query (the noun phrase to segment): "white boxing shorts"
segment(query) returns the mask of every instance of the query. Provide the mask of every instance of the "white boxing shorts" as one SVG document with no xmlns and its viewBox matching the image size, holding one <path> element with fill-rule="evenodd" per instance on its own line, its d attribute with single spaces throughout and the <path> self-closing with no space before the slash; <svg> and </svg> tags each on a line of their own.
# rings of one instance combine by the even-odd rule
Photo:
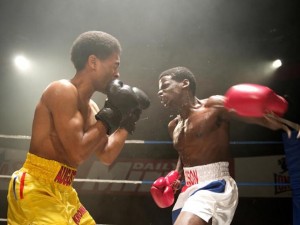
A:
<svg viewBox="0 0 300 225">
<path fill-rule="evenodd" d="M 181 211 L 191 212 L 207 222 L 212 218 L 212 225 L 229 225 L 233 218 L 238 202 L 238 189 L 236 183 L 229 173 L 228 162 L 218 162 L 201 166 L 189 167 L 184 167 L 185 182 L 186 184 L 182 189 L 174 206 L 172 212 L 173 225 Z"/>
</svg>

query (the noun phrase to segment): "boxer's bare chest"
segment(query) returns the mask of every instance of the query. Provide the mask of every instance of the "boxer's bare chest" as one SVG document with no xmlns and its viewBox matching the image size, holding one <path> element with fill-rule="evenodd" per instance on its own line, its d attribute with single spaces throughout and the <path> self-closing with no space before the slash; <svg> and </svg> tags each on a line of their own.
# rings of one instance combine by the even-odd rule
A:
<svg viewBox="0 0 300 225">
<path fill-rule="evenodd" d="M 85 131 L 89 129 L 90 127 L 96 123 L 95 115 L 96 113 L 94 109 L 89 105 L 91 104 L 84 104 L 86 105 L 82 105 L 79 107 L 79 111 L 82 116 L 83 122 L 83 127 Z"/>
<path fill-rule="evenodd" d="M 175 148 L 179 151 L 183 151 L 190 146 L 201 145 L 201 142 L 205 140 L 210 135 L 208 134 L 218 128 L 218 116 L 217 112 L 213 109 L 205 109 L 201 108 L 201 109 L 195 111 L 185 119 L 178 117 L 175 122 L 176 124 L 173 133 L 173 143 Z"/>
</svg>

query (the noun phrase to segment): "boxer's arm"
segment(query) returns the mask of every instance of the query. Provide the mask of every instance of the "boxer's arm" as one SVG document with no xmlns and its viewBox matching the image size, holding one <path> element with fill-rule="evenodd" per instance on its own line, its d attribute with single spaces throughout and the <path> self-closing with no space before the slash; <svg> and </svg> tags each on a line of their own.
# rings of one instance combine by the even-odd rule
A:
<svg viewBox="0 0 300 225">
<path fill-rule="evenodd" d="M 289 138 L 291 134 L 291 131 L 288 126 L 283 123 L 279 121 L 277 121 L 271 118 L 269 118 L 267 114 L 263 117 L 258 118 L 256 117 L 244 117 L 239 115 L 232 111 L 228 113 L 230 113 L 230 117 L 236 120 L 237 120 L 250 124 L 254 124 L 270 129 L 275 131 L 278 130 L 283 130 L 288 134 Z"/>
<path fill-rule="evenodd" d="M 98 106 L 95 102 L 95 100 L 94 102 L 91 98 L 90 102 L 90 106 L 92 111 L 94 115 L 100 110 Z"/>
<path fill-rule="evenodd" d="M 161 208 L 166 208 L 170 206 L 174 203 L 175 198 L 174 195 L 176 191 L 180 186 L 180 174 L 178 170 L 181 166 L 181 161 L 179 156 L 179 158 L 176 167 L 176 169 L 172 171 L 165 177 L 159 177 L 159 178 L 155 180 L 150 189 L 150 192 L 153 199 L 156 204 Z M 168 131 L 171 138 L 172 140 L 173 138 L 173 133 L 175 128 L 178 121 L 178 115 L 177 117 L 169 122 L 168 127 Z M 170 175 L 171 179 L 165 179 Z"/>
<path fill-rule="evenodd" d="M 58 136 L 59 141 L 64 151 L 67 155 L 67 159 L 73 164 L 79 165 L 89 157 L 91 153 L 96 151 L 98 149 L 104 149 L 108 142 L 108 138 L 106 134 L 106 128 L 101 122 L 97 122 L 88 128 L 84 128 L 84 119 L 78 108 L 78 95 L 76 88 L 68 82 L 56 82 L 49 86 L 42 97 L 42 101 L 45 103 L 51 114 L 53 119 L 54 128 L 53 128 Z"/>
<path fill-rule="evenodd" d="M 175 170 L 176 171 L 179 173 L 179 177 L 174 184 L 173 187 L 175 191 L 180 189 L 181 187 L 181 179 L 185 178 L 184 177 L 183 170 L 183 165 L 180 157 L 179 155 L 177 162 Z M 168 131 L 171 138 L 172 140 L 173 138 L 173 133 L 176 126 L 178 122 L 178 115 L 177 117 L 169 122 L 168 127 Z"/>
<path fill-rule="evenodd" d="M 178 116 L 172 120 L 168 123 L 168 133 L 171 139 L 173 139 L 173 133 L 176 126 L 178 122 L 178 117 L 180 116 Z"/>
<path fill-rule="evenodd" d="M 265 118 L 270 121 L 279 123 L 286 127 L 286 129 L 285 129 L 288 134 L 288 137 L 291 137 L 291 133 L 289 129 L 287 128 L 289 127 L 297 131 L 298 132 L 297 137 L 298 138 L 300 138 L 300 125 L 298 124 L 283 118 L 278 116 L 277 115 L 272 113 L 269 113 L 265 115 Z"/>
<path fill-rule="evenodd" d="M 296 129 L 294 128 L 298 126 L 290 126 L 287 124 L 282 122 L 283 118 L 280 117 L 275 114 L 272 114 L 274 118 L 276 116 L 277 120 L 269 116 L 272 115 L 267 113 L 263 114 L 262 112 L 262 117 L 243 116 L 239 114 L 232 108 L 226 108 L 225 105 L 226 100 L 226 96 L 216 95 L 208 98 L 205 104 L 206 107 L 213 107 L 217 108 L 223 112 L 223 114 L 222 114 L 224 118 L 232 119 L 251 124 L 254 124 L 262 126 L 272 130 L 278 130 L 283 129 L 290 137 L 291 131 L 289 127 Z M 299 138 L 300 136 L 300 131 L 299 133 Z M 290 124 L 292 123 L 291 121 Z"/>
<path fill-rule="evenodd" d="M 179 156 L 178 159 L 175 170 L 177 171 L 182 175 L 183 170 L 183 166 L 180 158 Z"/>
<path fill-rule="evenodd" d="M 291 131 L 288 126 L 285 125 L 285 124 L 267 117 L 267 114 L 265 114 L 261 117 L 242 116 L 232 109 L 227 109 L 227 113 L 229 118 L 232 119 L 243 122 L 245 123 L 258 125 L 275 131 L 278 130 L 283 130 L 288 134 L 289 138 L 291 134 Z"/>
<path fill-rule="evenodd" d="M 176 166 L 175 171 L 178 171 L 179 175 L 178 181 L 177 179 L 175 183 L 174 181 L 173 188 L 173 189 L 177 191 L 178 190 L 181 188 L 181 180 L 184 180 L 184 178 L 183 165 L 180 157 L 178 157 L 178 160 Z"/>
<path fill-rule="evenodd" d="M 127 130 L 123 128 L 120 128 L 115 131 L 115 132 L 111 134 L 108 138 L 107 144 L 102 149 L 100 148 L 96 150 L 96 154 L 98 158 L 103 164 L 108 165 L 112 164 L 117 157 L 118 157 L 122 150 L 125 144 L 125 142 L 128 136 L 128 134 Z"/>
<path fill-rule="evenodd" d="M 107 144 L 103 150 L 101 149 L 95 152 L 97 157 L 102 163 L 106 165 L 110 165 L 118 156 L 123 148 L 126 140 L 128 136 L 128 132 L 124 129 L 117 129 L 113 134 L 108 137 L 108 141 Z M 96 115 L 99 110 L 100 110 L 97 104 L 92 100 L 91 99 L 90 103 L 93 114 Z"/>
<path fill-rule="evenodd" d="M 299 131 L 298 127 L 292 122 L 286 120 L 281 117 L 287 110 L 288 104 L 285 99 L 278 95 L 272 90 L 265 86 L 253 84 L 240 84 L 232 87 L 226 92 L 224 106 L 228 109 L 230 116 L 242 121 L 263 126 L 272 130 L 283 130 L 288 133 L 289 138 L 291 134 L 289 127 L 295 129 Z"/>
</svg>

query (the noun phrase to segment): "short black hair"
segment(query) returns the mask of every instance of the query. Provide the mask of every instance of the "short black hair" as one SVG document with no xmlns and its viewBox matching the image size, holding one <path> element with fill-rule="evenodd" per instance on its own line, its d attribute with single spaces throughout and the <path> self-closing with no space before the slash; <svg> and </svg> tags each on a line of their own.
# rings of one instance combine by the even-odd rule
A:
<svg viewBox="0 0 300 225">
<path fill-rule="evenodd" d="M 184 80 L 185 79 L 189 80 L 190 85 L 189 86 L 189 87 L 194 97 L 196 93 L 196 82 L 194 74 L 187 68 L 185 67 L 175 67 L 164 71 L 160 74 L 159 79 L 160 79 L 165 76 L 171 76 L 173 80 L 179 81 L 180 82 Z"/>
<path fill-rule="evenodd" d="M 121 46 L 119 42 L 116 38 L 109 34 L 101 31 L 88 31 L 81 34 L 77 37 L 73 43 L 71 50 L 71 60 L 73 63 L 76 70 L 79 71 L 84 68 L 88 58 L 90 55 L 94 55 L 98 57 L 98 58 L 102 60 L 106 59 L 114 53 L 121 53 Z"/>
</svg>

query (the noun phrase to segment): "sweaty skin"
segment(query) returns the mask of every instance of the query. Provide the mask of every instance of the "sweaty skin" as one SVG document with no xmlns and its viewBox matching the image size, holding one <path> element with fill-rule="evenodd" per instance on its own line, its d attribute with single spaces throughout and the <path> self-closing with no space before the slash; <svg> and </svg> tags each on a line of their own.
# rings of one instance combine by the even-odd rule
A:
<svg viewBox="0 0 300 225">
<path fill-rule="evenodd" d="M 79 72 L 70 80 L 61 80 L 51 83 L 45 90 L 37 105 L 35 112 L 32 128 L 32 136 L 29 152 L 43 158 L 58 161 L 74 168 L 76 168 L 92 154 L 96 153 L 101 162 L 108 165 L 117 157 L 121 150 L 129 133 L 124 129 L 118 129 L 115 133 L 108 137 L 106 134 L 106 128 L 101 121 L 96 121 L 95 116 L 99 109 L 95 102 L 91 100 L 93 93 L 97 91 L 105 93 L 105 87 L 110 81 L 119 77 L 119 71 L 120 57 L 117 52 L 105 60 L 101 60 L 92 55 L 90 56 L 85 69 Z"/>
<path fill-rule="evenodd" d="M 273 130 L 283 129 L 290 135 L 291 132 L 287 126 L 288 124 L 273 116 L 267 115 L 262 118 L 252 118 L 239 116 L 233 111 L 229 111 L 224 107 L 225 97 L 217 95 L 204 99 L 200 100 L 192 94 L 189 88 L 189 80 L 178 81 L 174 80 L 171 75 L 165 75 L 160 78 L 158 95 L 162 103 L 165 107 L 175 109 L 178 113 L 177 117 L 170 121 L 168 127 L 169 134 L 173 141 L 173 144 L 179 155 L 178 162 L 175 170 L 179 171 L 183 177 L 183 167 L 188 167 L 199 166 L 218 162 L 227 161 L 231 159 L 229 148 L 229 123 L 232 118 L 240 120 L 247 123 L 257 124 Z M 190 225 L 205 225 L 212 224 L 212 219 L 208 223 L 199 217 L 192 213 L 187 211 L 182 211 L 176 220 L 175 225 L 189 224 Z"/>
<path fill-rule="evenodd" d="M 194 166 L 201 165 L 222 161 L 228 161 L 230 157 L 229 152 L 229 134 L 228 130 L 229 128 L 228 117 L 225 110 L 221 108 L 213 107 L 216 101 L 212 98 L 194 102 L 196 103 L 184 114 L 179 115 L 169 123 L 169 132 L 173 140 L 174 147 L 177 151 L 184 166 L 190 167 Z"/>
<path fill-rule="evenodd" d="M 99 92 L 107 96 L 111 94 L 110 89 L 113 82 L 120 77 L 119 70 L 120 62 L 121 46 L 118 40 L 109 34 L 101 31 L 88 31 L 79 35 L 73 42 L 70 53 L 71 59 L 76 71 L 73 77 L 69 80 L 65 79 L 54 81 L 48 85 L 37 103 L 32 125 L 32 131 L 29 152 L 22 167 L 13 173 L 9 184 L 7 198 L 8 202 L 7 217 L 8 224 L 97 224 L 80 201 L 77 191 L 72 185 L 77 172 L 77 168 L 90 157 L 97 157 L 102 164 L 111 165 L 119 155 L 123 148 L 129 132 L 128 127 L 138 120 L 137 116 L 140 111 L 133 115 L 119 112 L 122 106 L 117 104 L 113 107 L 108 105 L 109 99 L 104 101 L 100 109 L 92 99 L 94 94 Z M 136 110 L 137 105 L 130 105 L 128 110 Z M 123 92 L 114 98 L 122 97 Z M 115 125 L 113 132 L 110 123 Z M 138 97 L 134 95 L 132 98 Z"/>
<path fill-rule="evenodd" d="M 225 96 L 215 95 L 208 98 L 200 100 L 191 94 L 187 87 L 189 84 L 187 80 L 180 82 L 173 80 L 171 76 L 163 76 L 159 81 L 159 88 L 158 95 L 162 103 L 165 107 L 177 109 L 178 113 L 177 117 L 171 121 L 168 126 L 169 133 L 173 141 L 174 148 L 178 151 L 179 157 L 179 163 L 177 169 L 183 166 L 187 167 L 203 165 L 223 161 L 227 161 L 230 159 L 229 142 L 229 123 L 232 118 L 246 122 L 260 125 L 268 128 L 274 130 L 282 129 L 289 133 L 290 131 L 285 125 L 270 117 L 260 118 L 239 117 L 235 112 L 227 110 L 224 106 Z"/>
</svg>

